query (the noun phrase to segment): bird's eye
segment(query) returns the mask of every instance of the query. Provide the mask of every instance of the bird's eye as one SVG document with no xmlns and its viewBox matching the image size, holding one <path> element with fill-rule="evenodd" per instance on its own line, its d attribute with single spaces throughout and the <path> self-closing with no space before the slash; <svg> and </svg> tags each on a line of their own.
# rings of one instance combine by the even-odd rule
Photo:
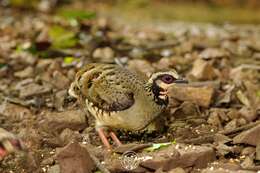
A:
<svg viewBox="0 0 260 173">
<path fill-rule="evenodd" d="M 166 74 L 167 75 L 163 75 L 161 79 L 162 81 L 168 84 L 173 83 L 175 79 L 173 76 Z"/>
</svg>

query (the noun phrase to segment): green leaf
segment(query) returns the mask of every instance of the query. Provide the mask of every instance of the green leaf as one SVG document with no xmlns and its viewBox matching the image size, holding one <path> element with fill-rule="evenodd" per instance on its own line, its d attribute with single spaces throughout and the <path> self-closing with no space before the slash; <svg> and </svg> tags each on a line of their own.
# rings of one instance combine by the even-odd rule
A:
<svg viewBox="0 0 260 173">
<path fill-rule="evenodd" d="M 52 47 L 55 48 L 59 48 L 63 49 L 64 48 L 68 48 L 75 47 L 78 42 L 78 40 L 75 33 L 60 26 L 54 25 L 56 26 L 52 26 L 49 30 L 49 35 L 51 39 L 52 43 Z"/>
<path fill-rule="evenodd" d="M 176 143 L 175 139 L 174 141 L 171 142 L 161 143 L 154 144 L 150 147 L 144 149 L 144 151 L 151 152 L 156 151 L 154 150 L 159 150 L 160 149 L 171 145 Z"/>
<path fill-rule="evenodd" d="M 70 64 L 76 61 L 78 61 L 78 59 L 74 57 L 65 57 L 64 60 L 65 65 L 66 64 Z"/>
<path fill-rule="evenodd" d="M 256 94 L 259 98 L 260 96 L 260 90 L 258 90 Z"/>
<path fill-rule="evenodd" d="M 68 20 L 79 20 L 88 19 L 92 19 L 96 17 L 96 13 L 94 12 L 92 12 L 84 10 L 85 11 L 81 10 L 67 9 L 62 9 L 58 11 L 58 15 Z"/>
<path fill-rule="evenodd" d="M 6 64 L 2 63 L 0 63 L 0 69 L 6 66 Z"/>
<path fill-rule="evenodd" d="M 37 52 L 37 50 L 35 44 L 31 44 L 29 47 L 25 47 L 21 44 L 17 46 L 15 51 L 19 53 L 20 52 L 26 51 L 31 53 L 32 54 L 36 54 Z"/>
</svg>

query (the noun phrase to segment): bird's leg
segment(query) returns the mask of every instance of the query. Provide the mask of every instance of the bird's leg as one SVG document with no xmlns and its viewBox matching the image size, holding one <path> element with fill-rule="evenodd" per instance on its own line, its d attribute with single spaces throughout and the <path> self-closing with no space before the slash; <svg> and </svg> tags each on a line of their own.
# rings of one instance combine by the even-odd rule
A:
<svg viewBox="0 0 260 173">
<path fill-rule="evenodd" d="M 111 130 L 110 135 L 112 139 L 116 144 L 118 146 L 122 145 L 122 144 L 114 132 L 112 132 Z"/>
<path fill-rule="evenodd" d="M 21 142 L 16 136 L 9 132 L 1 128 L 0 129 L 0 160 L 4 157 L 10 153 L 14 152 L 18 150 L 23 150 L 24 148 Z"/>
<path fill-rule="evenodd" d="M 0 160 L 1 160 L 8 154 L 6 150 L 4 148 L 0 147 Z"/>
<path fill-rule="evenodd" d="M 103 144 L 104 144 L 106 148 L 111 149 L 111 147 L 108 140 L 107 140 L 106 136 L 104 132 L 104 129 L 102 128 L 98 128 L 97 131 Z"/>
<path fill-rule="evenodd" d="M 17 139 L 5 139 L 2 141 L 0 141 L 0 160 L 1 160 L 7 155 L 10 153 L 14 152 L 18 150 L 22 150 L 23 148 L 20 141 Z"/>
</svg>

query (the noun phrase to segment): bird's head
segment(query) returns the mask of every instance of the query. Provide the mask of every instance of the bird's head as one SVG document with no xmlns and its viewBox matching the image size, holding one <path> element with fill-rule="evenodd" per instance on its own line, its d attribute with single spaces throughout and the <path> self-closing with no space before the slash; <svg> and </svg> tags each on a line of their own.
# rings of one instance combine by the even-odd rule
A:
<svg viewBox="0 0 260 173">
<path fill-rule="evenodd" d="M 168 90 L 172 85 L 177 84 L 184 83 L 188 83 L 187 80 L 185 80 L 179 76 L 179 74 L 174 70 L 170 70 L 172 71 L 160 72 L 159 72 L 152 74 L 148 82 L 151 88 L 151 90 L 154 95 L 156 103 L 162 105 L 167 105 L 168 103 Z"/>
</svg>

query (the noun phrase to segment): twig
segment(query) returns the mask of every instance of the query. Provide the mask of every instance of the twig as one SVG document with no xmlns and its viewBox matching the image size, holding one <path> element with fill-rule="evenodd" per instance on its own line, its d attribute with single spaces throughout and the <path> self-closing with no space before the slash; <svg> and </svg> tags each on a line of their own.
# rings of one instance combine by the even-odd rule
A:
<svg viewBox="0 0 260 173">
<path fill-rule="evenodd" d="M 200 137 L 190 139 L 182 140 L 179 141 L 178 139 L 178 142 L 181 142 L 189 144 L 197 144 L 212 143 L 214 140 L 214 135 L 216 134 L 212 134 L 208 135 Z"/>
<path fill-rule="evenodd" d="M 219 133 L 226 135 L 232 135 L 238 132 L 249 129 L 259 124 L 260 124 L 260 121 L 257 121 L 249 124 L 247 124 L 243 126 L 241 126 L 237 128 L 229 130 L 220 131 Z"/>
<path fill-rule="evenodd" d="M 250 64 L 242 64 L 237 67 L 235 68 L 243 69 L 247 69 L 260 70 L 260 65 Z"/>
</svg>

